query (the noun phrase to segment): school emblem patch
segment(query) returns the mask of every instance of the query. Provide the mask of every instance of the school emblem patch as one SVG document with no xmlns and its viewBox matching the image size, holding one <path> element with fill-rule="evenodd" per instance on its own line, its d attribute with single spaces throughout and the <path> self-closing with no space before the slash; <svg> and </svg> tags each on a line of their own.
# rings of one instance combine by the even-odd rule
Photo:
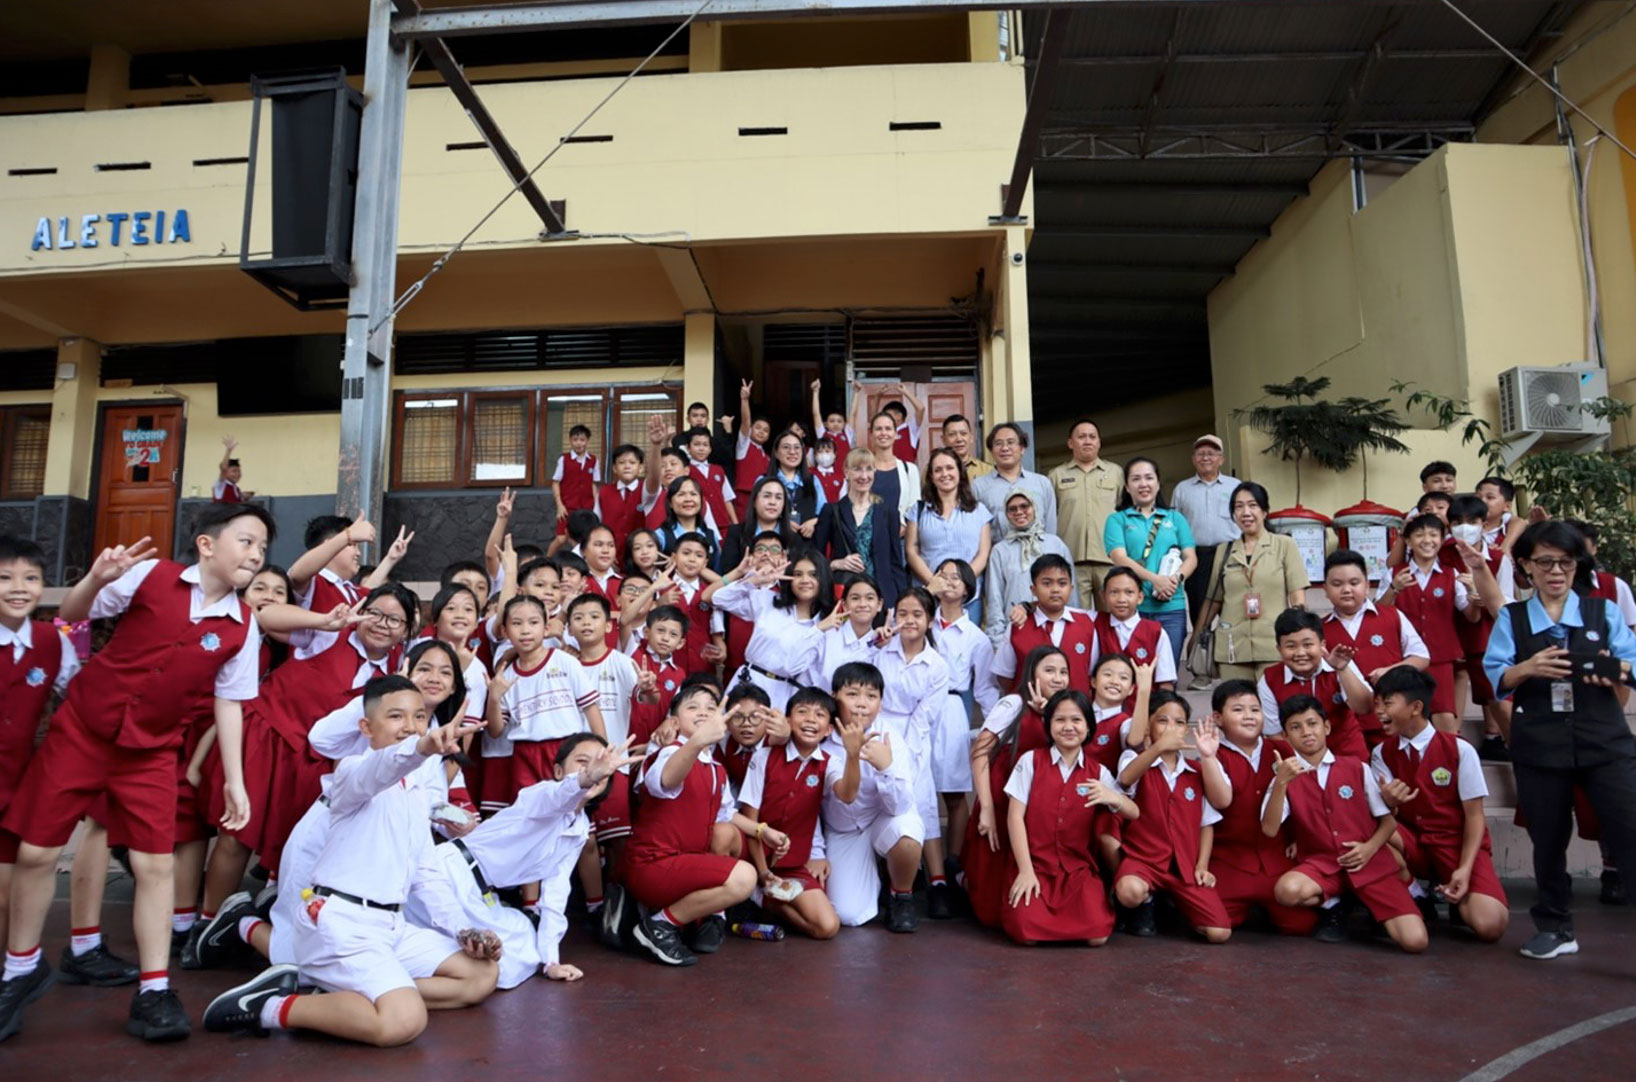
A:
<svg viewBox="0 0 1636 1082">
<path fill-rule="evenodd" d="M 1135 654 L 1138 660 L 1146 660 L 1148 653 L 1147 649 L 1143 647 L 1138 647 L 1135 652 Z"/>
<path fill-rule="evenodd" d="M 1084 654 L 1086 650 L 1085 643 L 1075 643 L 1075 652 L 1079 654 Z"/>
<path fill-rule="evenodd" d="M 1343 799 L 1350 799 L 1354 796 L 1354 791 L 1350 785 L 1342 785 L 1338 791 L 1338 795 Z"/>
<path fill-rule="evenodd" d="M 1441 787 L 1446 787 L 1452 782 L 1453 778 L 1451 771 L 1444 767 L 1438 767 L 1431 773 L 1431 779 L 1434 785 Z"/>
<path fill-rule="evenodd" d="M 1190 785 L 1184 788 L 1183 792 L 1185 799 L 1191 802 L 1196 799 L 1196 795 L 1195 791 Z"/>
<path fill-rule="evenodd" d="M 666 691 L 674 691 L 676 688 L 676 682 L 672 679 L 667 679 L 664 684 Z"/>
<path fill-rule="evenodd" d="M 1439 586 L 1433 589 L 1432 594 L 1435 598 L 1440 598 L 1444 596 L 1445 592 L 1443 587 Z"/>
<path fill-rule="evenodd" d="M 1337 704 L 1343 703 L 1344 699 L 1344 694 L 1338 690 L 1332 697 L 1332 701 Z"/>
<path fill-rule="evenodd" d="M 808 775 L 805 780 L 806 787 L 810 788 L 814 788 L 818 786 L 819 782 L 818 776 L 815 774 L 813 775 Z"/>
<path fill-rule="evenodd" d="M 29 687 L 37 687 L 41 686 L 46 682 L 47 674 L 43 668 L 37 666 L 30 669 L 26 675 L 26 682 Z"/>
<path fill-rule="evenodd" d="M 1600 641 L 1601 637 L 1599 632 L 1592 630 L 1588 630 L 1584 633 L 1586 639 L 1593 642 Z"/>
<path fill-rule="evenodd" d="M 1109 743 L 1110 735 L 1106 733 L 1097 735 L 1096 742 L 1099 745 L 1105 745 Z"/>
<path fill-rule="evenodd" d="M 1370 644 L 1375 647 L 1381 647 L 1384 643 L 1384 637 L 1378 634 L 1370 635 Z"/>
<path fill-rule="evenodd" d="M 218 635 L 213 632 L 207 632 L 200 638 L 200 645 L 207 652 L 215 652 L 221 647 L 221 641 Z"/>
</svg>

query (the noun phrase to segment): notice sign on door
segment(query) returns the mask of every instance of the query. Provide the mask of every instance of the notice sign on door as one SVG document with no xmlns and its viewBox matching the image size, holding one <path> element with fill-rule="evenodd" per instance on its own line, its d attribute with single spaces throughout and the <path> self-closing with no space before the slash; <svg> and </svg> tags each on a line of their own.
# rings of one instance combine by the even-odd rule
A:
<svg viewBox="0 0 1636 1082">
<path fill-rule="evenodd" d="M 161 460 L 161 450 L 168 436 L 168 429 L 123 429 L 121 435 L 126 464 L 130 467 L 153 464 L 158 464 Z"/>
</svg>

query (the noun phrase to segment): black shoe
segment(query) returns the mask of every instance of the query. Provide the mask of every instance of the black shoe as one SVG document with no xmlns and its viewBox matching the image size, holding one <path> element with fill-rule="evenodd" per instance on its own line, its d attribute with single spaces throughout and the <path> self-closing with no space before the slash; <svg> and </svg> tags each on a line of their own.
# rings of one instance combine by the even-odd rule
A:
<svg viewBox="0 0 1636 1082">
<path fill-rule="evenodd" d="M 0 983 L 0 1042 L 14 1035 L 20 1031 L 24 1007 L 42 997 L 54 979 L 52 970 L 42 957 L 39 965 L 27 975 Z"/>
<path fill-rule="evenodd" d="M 959 856 L 950 853 L 944 860 L 944 874 L 948 883 L 952 885 L 964 886 L 964 871 L 963 864 Z"/>
<path fill-rule="evenodd" d="M 931 919 L 942 920 L 951 919 L 953 915 L 950 889 L 946 882 L 939 882 L 931 885 L 928 889 L 928 915 Z"/>
<path fill-rule="evenodd" d="M 66 984 L 112 987 L 135 983 L 140 975 L 138 967 L 114 955 L 103 944 L 77 956 L 73 954 L 71 947 L 65 947 L 60 960 L 59 977 Z"/>
<path fill-rule="evenodd" d="M 256 894 L 253 901 L 255 915 L 266 920 L 278 895 L 279 889 L 277 878 L 270 878 Z"/>
<path fill-rule="evenodd" d="M 639 917 L 636 900 L 630 896 L 618 882 L 606 886 L 604 905 L 599 913 L 596 929 L 599 940 L 610 949 L 623 950 L 630 945 L 632 932 Z"/>
<path fill-rule="evenodd" d="M 659 962 L 673 966 L 689 966 L 697 963 L 697 957 L 684 943 L 677 927 L 650 915 L 636 925 L 633 934 L 635 941 L 644 948 Z"/>
<path fill-rule="evenodd" d="M 197 921 L 185 936 L 177 957 L 180 967 L 185 970 L 198 970 L 204 968 L 199 957 L 199 944 L 207 922 Z"/>
<path fill-rule="evenodd" d="M 260 1024 L 262 1009 L 270 998 L 296 994 L 299 985 L 297 966 L 286 964 L 270 967 L 251 980 L 222 993 L 207 1006 L 203 1016 L 204 1029 L 211 1032 L 245 1032 L 264 1036 L 268 1031 Z"/>
<path fill-rule="evenodd" d="M 1488 736 L 1482 740 L 1478 749 L 1479 760 L 1490 762 L 1511 762 L 1511 757 L 1509 751 L 1503 739 L 1497 736 Z"/>
<path fill-rule="evenodd" d="M 1621 906 L 1626 904 L 1627 898 L 1625 887 L 1620 872 L 1616 869 L 1605 869 L 1601 874 L 1601 884 L 1599 898 L 1600 904 L 1614 906 Z"/>
<path fill-rule="evenodd" d="M 1571 931 L 1539 931 L 1518 951 L 1525 957 L 1538 960 L 1549 960 L 1563 955 L 1578 953 L 1579 946 Z"/>
<path fill-rule="evenodd" d="M 912 933 L 917 929 L 919 918 L 913 895 L 892 893 L 888 898 L 887 921 L 887 928 L 894 933 Z"/>
<path fill-rule="evenodd" d="M 1155 902 L 1151 897 L 1139 906 L 1129 911 L 1126 927 L 1127 934 L 1139 937 L 1155 937 L 1158 933 Z"/>
<path fill-rule="evenodd" d="M 249 892 L 239 892 L 226 898 L 217 913 L 203 926 L 195 940 L 191 941 L 195 947 L 192 967 L 188 965 L 189 958 L 184 947 L 183 968 L 219 968 L 231 958 L 235 946 L 242 942 L 238 936 L 238 925 L 242 918 L 255 915 L 255 904 Z"/>
<path fill-rule="evenodd" d="M 698 954 L 712 954 L 718 951 L 724 942 L 727 934 L 727 925 L 724 915 L 716 914 L 703 918 L 692 933 L 691 949 Z"/>
<path fill-rule="evenodd" d="M 1322 943 L 1342 943 L 1348 938 L 1346 925 L 1347 917 L 1342 904 L 1319 909 L 1318 922 L 1313 933 L 1313 938 Z"/>
<path fill-rule="evenodd" d="M 127 1033 L 151 1042 L 161 1042 L 181 1040 L 189 1036 L 191 1029 L 186 1013 L 175 990 L 167 988 L 159 991 L 138 992 L 133 998 L 126 1026 Z"/>
</svg>

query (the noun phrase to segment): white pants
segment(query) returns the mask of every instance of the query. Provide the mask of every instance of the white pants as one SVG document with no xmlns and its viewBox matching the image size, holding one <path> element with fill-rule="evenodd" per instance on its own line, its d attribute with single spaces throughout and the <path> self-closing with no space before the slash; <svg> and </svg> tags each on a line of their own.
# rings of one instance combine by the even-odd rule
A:
<svg viewBox="0 0 1636 1082">
<path fill-rule="evenodd" d="M 481 891 L 463 854 L 452 843 L 435 846 L 434 852 L 448 878 L 465 917 L 464 927 L 494 932 L 502 941 L 498 988 L 509 989 L 524 983 L 538 972 L 542 961 L 535 926 L 521 911 L 502 904 L 492 894 L 486 895 Z M 418 895 L 412 894 L 404 909 L 410 920 L 420 927 L 433 928 L 434 923 L 429 911 Z"/>
<path fill-rule="evenodd" d="M 862 830 L 826 832 L 826 849 L 831 868 L 825 889 L 842 924 L 846 926 L 861 926 L 877 916 L 880 882 L 876 862 L 903 838 L 908 837 L 918 842 L 924 841 L 924 830 L 920 816 L 915 811 L 896 816 L 882 814 Z"/>
<path fill-rule="evenodd" d="M 328 804 L 316 800 L 290 833 L 281 855 L 278 880 L 280 887 L 269 915 L 271 930 L 268 954 L 269 961 L 274 964 L 290 964 L 296 962 L 293 936 L 297 917 L 306 904 L 300 896 L 302 889 L 312 883 L 312 869 L 329 836 L 330 818 Z"/>
<path fill-rule="evenodd" d="M 969 714 L 964 700 L 959 695 L 947 694 L 945 708 L 934 725 L 931 734 L 931 765 L 935 792 L 945 794 L 967 794 L 973 790 L 973 780 L 970 767 L 970 755 L 972 732 Z"/>
<path fill-rule="evenodd" d="M 402 914 L 361 906 L 333 897 L 325 897 L 315 922 L 306 903 L 301 904 L 293 926 L 294 959 L 303 980 L 332 991 L 356 992 L 374 1002 L 387 993 L 400 988 L 413 988 L 415 980 L 433 976 L 439 965 L 462 950 L 455 938 L 411 924 Z M 280 891 L 301 894 L 291 882 Z"/>
<path fill-rule="evenodd" d="M 916 810 L 922 822 L 923 840 L 937 840 L 942 838 L 937 799 L 938 788 L 934 778 L 931 734 L 911 729 L 907 731 L 897 725 L 889 725 L 894 756 L 906 756 L 905 770 L 911 781 Z"/>
</svg>

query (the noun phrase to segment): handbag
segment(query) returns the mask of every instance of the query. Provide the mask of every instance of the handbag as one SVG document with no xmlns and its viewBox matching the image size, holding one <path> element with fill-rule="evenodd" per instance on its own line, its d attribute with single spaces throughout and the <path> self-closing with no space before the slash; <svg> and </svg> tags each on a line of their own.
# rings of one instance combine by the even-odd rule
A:
<svg viewBox="0 0 1636 1082">
<path fill-rule="evenodd" d="M 1197 678 L 1213 680 L 1219 677 L 1219 667 L 1214 657 L 1213 645 L 1216 630 L 1221 618 L 1219 611 L 1209 625 L 1198 632 L 1187 660 L 1188 670 Z M 1214 585 L 1206 594 L 1206 599 L 1221 587 L 1229 558 L 1231 542 L 1220 549 L 1218 557 L 1219 565 Z"/>
</svg>

